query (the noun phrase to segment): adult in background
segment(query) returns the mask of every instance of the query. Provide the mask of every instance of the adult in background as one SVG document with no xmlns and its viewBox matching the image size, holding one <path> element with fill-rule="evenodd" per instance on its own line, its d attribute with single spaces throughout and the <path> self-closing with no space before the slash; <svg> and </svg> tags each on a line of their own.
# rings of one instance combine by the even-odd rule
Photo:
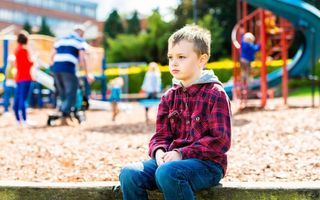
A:
<svg viewBox="0 0 320 200">
<path fill-rule="evenodd" d="M 71 112 L 77 112 L 75 108 L 77 92 L 79 86 L 78 79 L 76 75 L 78 63 L 83 68 L 87 77 L 90 81 L 92 80 L 91 76 L 88 77 L 87 63 L 85 53 L 85 51 L 88 45 L 83 37 L 85 32 L 84 26 L 80 25 L 74 26 L 74 32 L 71 34 L 57 41 L 54 45 L 54 51 L 52 56 L 53 62 L 52 70 L 57 91 L 59 97 L 61 102 L 59 109 L 62 115 L 61 125 L 69 125 L 73 124 L 71 116 Z"/>
</svg>

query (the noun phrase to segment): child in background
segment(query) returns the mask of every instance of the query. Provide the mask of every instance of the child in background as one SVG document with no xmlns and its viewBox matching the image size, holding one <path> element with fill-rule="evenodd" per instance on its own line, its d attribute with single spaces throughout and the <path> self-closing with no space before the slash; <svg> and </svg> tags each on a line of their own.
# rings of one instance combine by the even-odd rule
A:
<svg viewBox="0 0 320 200">
<path fill-rule="evenodd" d="M 14 102 L 14 106 L 13 106 L 16 119 L 18 124 L 26 125 L 27 120 L 26 105 L 27 98 L 29 91 L 32 79 L 31 74 L 31 69 L 33 65 L 33 63 L 30 58 L 29 51 L 28 51 L 26 46 L 28 42 L 28 36 L 29 34 L 25 31 L 23 30 L 18 34 L 17 39 L 17 43 L 18 43 L 17 47 L 15 51 L 16 63 L 17 73 L 15 78 L 17 86 L 15 92 Z"/>
<path fill-rule="evenodd" d="M 173 77 L 173 87 L 162 96 L 158 110 L 155 133 L 149 142 L 149 152 L 150 160 L 126 165 L 121 169 L 119 177 L 124 200 L 148 199 L 147 190 L 153 190 L 157 188 L 163 193 L 165 199 L 194 199 L 194 192 L 217 185 L 226 172 L 227 164 L 227 157 L 226 152 L 230 149 L 231 133 L 231 120 L 230 103 L 221 83 L 211 70 L 203 70 L 210 56 L 211 35 L 209 31 L 194 25 L 187 25 L 173 34 L 168 41 L 168 48 L 169 70 Z"/>
<path fill-rule="evenodd" d="M 242 85 L 246 88 L 244 89 L 248 89 L 249 80 L 251 73 L 251 62 L 254 61 L 256 52 L 260 50 L 260 48 L 261 48 L 259 44 L 254 44 L 255 38 L 255 37 L 252 33 L 248 32 L 243 35 L 241 42 L 240 62 L 241 69 L 241 73 Z"/>
<path fill-rule="evenodd" d="M 16 72 L 15 61 L 15 57 L 14 55 L 10 55 L 8 59 L 8 64 L 6 68 L 6 72 L 5 75 L 6 75 L 4 92 L 3 96 L 4 106 L 4 112 L 7 113 L 8 113 L 10 104 L 10 98 L 15 96 L 14 95 L 14 94 L 16 86 L 15 78 Z"/>
<path fill-rule="evenodd" d="M 122 92 L 122 87 L 124 83 L 123 78 L 119 77 L 116 78 L 111 80 L 110 81 L 109 86 L 111 91 L 110 98 L 112 113 L 112 121 L 115 121 L 116 117 L 117 116 L 119 112 L 118 103 L 120 101 Z"/>
<path fill-rule="evenodd" d="M 272 34 L 270 35 L 276 34 L 280 32 L 280 28 L 277 26 L 276 21 L 276 16 L 270 11 L 265 11 L 265 23 L 266 33 L 268 34 Z"/>
<path fill-rule="evenodd" d="M 161 73 L 159 69 L 158 64 L 154 62 L 152 62 L 149 64 L 149 68 L 146 74 L 145 75 L 144 80 L 142 85 L 142 89 L 147 95 L 147 99 L 156 99 L 159 92 L 160 92 L 161 88 Z"/>
<path fill-rule="evenodd" d="M 145 92 L 147 95 L 147 99 L 157 99 L 159 94 L 161 90 L 161 73 L 159 69 L 158 64 L 154 62 L 152 62 L 149 64 L 149 68 L 145 75 L 143 83 L 141 88 L 143 92 Z M 149 120 L 148 114 L 149 108 L 147 105 L 145 108 L 146 118 L 147 123 Z"/>
</svg>

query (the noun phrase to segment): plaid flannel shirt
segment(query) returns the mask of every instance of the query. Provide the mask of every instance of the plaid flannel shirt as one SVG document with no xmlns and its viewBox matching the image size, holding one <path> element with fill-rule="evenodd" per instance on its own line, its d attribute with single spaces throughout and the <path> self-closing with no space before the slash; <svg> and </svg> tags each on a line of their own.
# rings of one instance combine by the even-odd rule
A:
<svg viewBox="0 0 320 200">
<path fill-rule="evenodd" d="M 222 166 L 225 175 L 227 167 L 227 157 L 226 152 L 229 150 L 231 141 L 231 117 L 230 102 L 223 88 L 219 83 L 209 83 L 192 85 L 186 88 L 180 85 L 176 85 L 165 93 L 161 100 L 158 110 L 156 125 L 156 132 L 151 139 L 149 145 L 149 153 L 150 157 L 154 158 L 155 152 L 158 148 L 162 148 L 166 151 L 176 150 L 181 153 L 183 159 L 194 158 L 202 160 L 210 160 Z"/>
</svg>

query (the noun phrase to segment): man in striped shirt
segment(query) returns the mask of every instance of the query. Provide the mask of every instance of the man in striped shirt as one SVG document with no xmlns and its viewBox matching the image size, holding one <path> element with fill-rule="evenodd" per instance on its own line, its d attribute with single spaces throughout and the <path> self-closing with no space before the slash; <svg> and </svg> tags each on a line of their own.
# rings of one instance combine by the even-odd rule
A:
<svg viewBox="0 0 320 200">
<path fill-rule="evenodd" d="M 63 119 L 62 123 L 67 119 L 69 119 L 71 111 L 75 111 L 74 105 L 76 104 L 76 97 L 78 86 L 78 79 L 76 75 L 76 68 L 78 64 L 82 67 L 87 75 L 88 75 L 86 59 L 85 58 L 85 51 L 87 47 L 87 44 L 83 37 L 85 31 L 83 26 L 79 25 L 74 28 L 74 33 L 71 34 L 57 41 L 54 46 L 55 49 L 53 55 L 53 63 L 52 70 L 54 77 L 56 88 L 61 101 L 61 106 L 60 104 L 59 110 L 62 114 Z"/>
</svg>

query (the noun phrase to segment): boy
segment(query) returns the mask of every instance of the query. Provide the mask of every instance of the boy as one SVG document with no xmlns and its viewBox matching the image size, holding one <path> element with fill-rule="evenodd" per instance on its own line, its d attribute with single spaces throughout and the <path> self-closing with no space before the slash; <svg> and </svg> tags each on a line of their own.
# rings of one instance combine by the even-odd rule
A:
<svg viewBox="0 0 320 200">
<path fill-rule="evenodd" d="M 241 45 L 240 57 L 241 77 L 241 96 L 240 109 L 245 107 L 246 103 L 246 101 L 248 98 L 248 93 L 250 80 L 251 70 L 251 64 L 255 57 L 256 52 L 260 50 L 260 45 L 258 44 L 254 44 L 255 38 L 255 37 L 252 33 L 248 32 L 247 32 L 242 36 Z"/>
<path fill-rule="evenodd" d="M 255 38 L 255 37 L 252 33 L 248 32 L 244 34 L 241 41 L 241 46 L 240 59 L 242 74 L 242 80 L 245 85 L 248 85 L 248 81 L 251 71 L 251 63 L 255 58 L 255 56 L 256 52 L 260 50 L 260 45 L 258 44 L 254 44 Z"/>
<path fill-rule="evenodd" d="M 202 70 L 209 59 L 211 38 L 209 31 L 194 25 L 188 25 L 173 34 L 168 41 L 168 55 L 170 72 L 174 77 L 173 82 L 174 86 L 166 92 L 162 98 L 159 106 L 156 124 L 156 131 L 149 144 L 149 155 L 153 159 L 134 164 L 130 164 L 122 168 L 119 176 L 123 199 L 148 199 L 146 190 L 158 189 L 163 192 L 165 199 L 194 199 L 194 192 L 217 185 L 226 172 L 227 162 L 226 153 L 230 147 L 231 125 L 230 102 L 221 84 L 212 71 Z"/>
</svg>

